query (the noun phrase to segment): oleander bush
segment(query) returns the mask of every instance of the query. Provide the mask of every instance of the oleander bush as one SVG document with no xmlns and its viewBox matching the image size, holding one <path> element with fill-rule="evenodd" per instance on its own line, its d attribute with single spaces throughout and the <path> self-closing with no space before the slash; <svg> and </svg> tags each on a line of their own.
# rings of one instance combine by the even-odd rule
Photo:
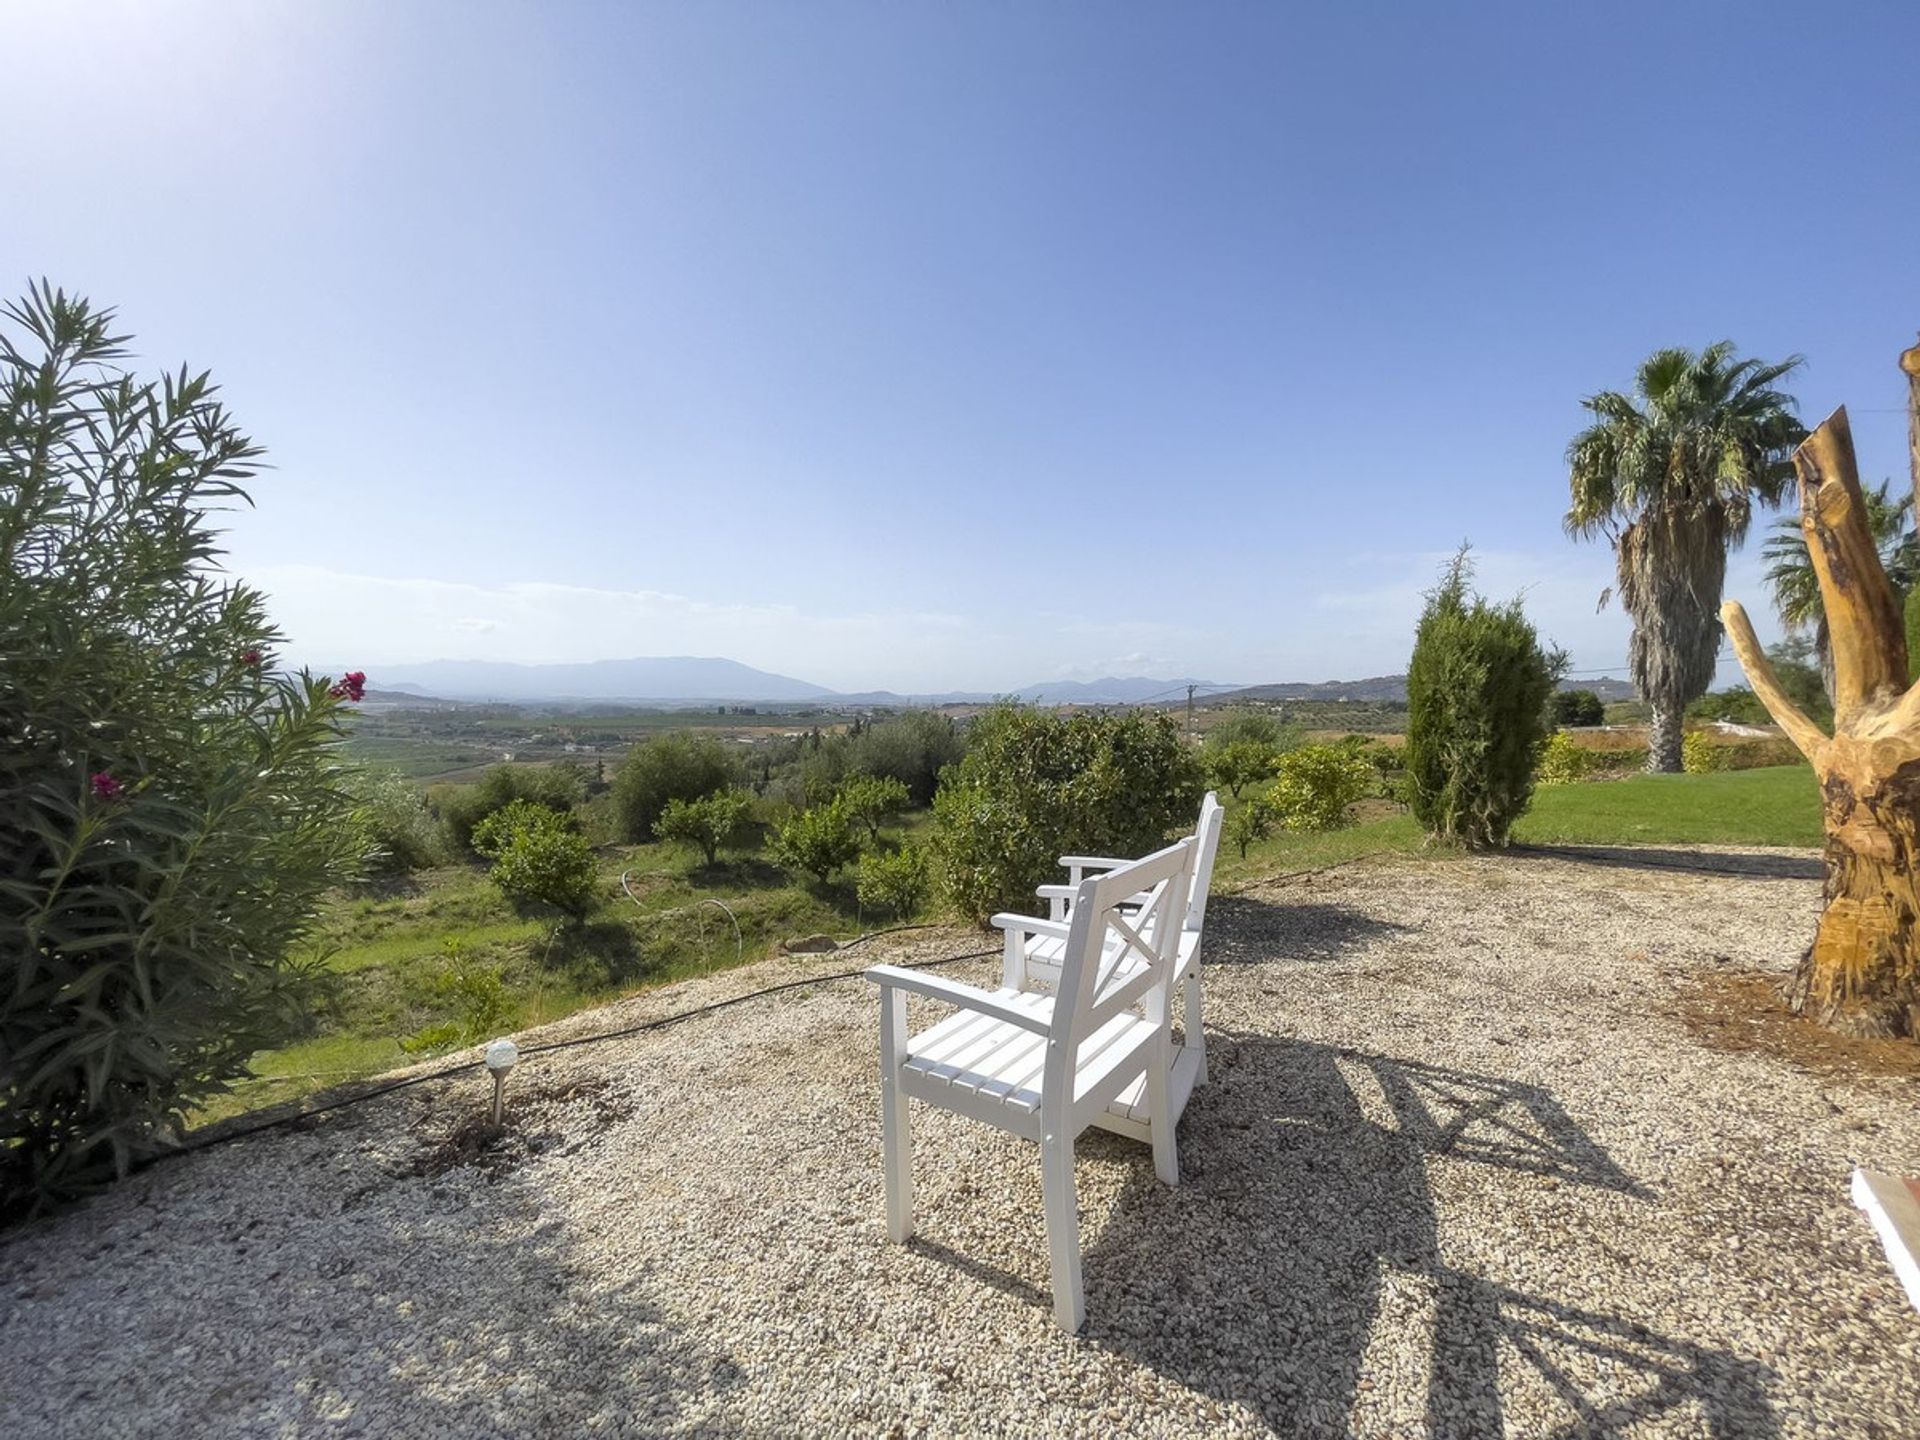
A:
<svg viewBox="0 0 1920 1440">
<path fill-rule="evenodd" d="M 323 893 L 359 875 L 365 842 L 336 756 L 346 704 L 360 696 L 361 674 L 335 683 L 275 666 L 280 641 L 257 591 L 224 578 L 209 512 L 241 503 L 261 452 L 232 420 L 207 375 L 181 370 L 147 382 L 125 373 L 112 314 L 42 285 L 0 311 L 0 961 L 0 1213 L 28 1213 L 93 1190 L 165 1144 L 195 1104 L 230 1088 L 256 1050 L 284 1043 L 303 1029 L 318 973 L 313 927 Z"/>
</svg>

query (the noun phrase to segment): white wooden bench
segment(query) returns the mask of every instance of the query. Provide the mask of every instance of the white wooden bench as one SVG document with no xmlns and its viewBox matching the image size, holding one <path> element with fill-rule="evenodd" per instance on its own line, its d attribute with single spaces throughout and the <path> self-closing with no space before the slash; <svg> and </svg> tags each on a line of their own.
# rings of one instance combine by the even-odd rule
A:
<svg viewBox="0 0 1920 1440">
<path fill-rule="evenodd" d="M 1178 956 L 1171 984 L 1180 999 L 1182 1038 L 1175 1051 L 1171 1084 L 1174 1116 L 1177 1122 L 1194 1088 L 1207 1079 L 1199 957 L 1212 872 L 1221 839 L 1224 811 L 1214 792 L 1204 797 L 1194 837 L 1195 862 L 1178 938 Z M 1059 863 L 1069 871 L 1069 885 L 1041 885 L 1036 893 L 1050 904 L 1047 919 L 999 914 L 992 921 L 1005 932 L 1002 987 L 1014 991 L 1049 990 L 1058 987 L 1073 898 L 1086 875 L 1109 872 L 1130 862 L 1110 857 L 1062 856 Z M 1141 1141 L 1148 1138 L 1143 1092 L 1137 1086 L 1120 1096 L 1097 1125 Z"/>
<path fill-rule="evenodd" d="M 887 1227 L 890 1238 L 903 1243 L 913 1232 L 911 1149 L 908 1100 L 915 1098 L 1039 1143 L 1056 1323 L 1073 1332 L 1084 1320 L 1073 1165 L 1074 1139 L 1122 1096 L 1137 1091 L 1157 1176 L 1171 1186 L 1179 1181 L 1170 1086 L 1172 1063 L 1168 1002 L 1197 845 L 1191 837 L 1152 855 L 1082 880 L 1075 889 L 1056 989 L 1052 995 L 1010 988 L 988 991 L 923 972 L 876 965 L 866 975 L 881 987 L 881 1085 Z M 955 1013 L 913 1036 L 906 1030 L 909 993 L 954 1005 Z"/>
</svg>

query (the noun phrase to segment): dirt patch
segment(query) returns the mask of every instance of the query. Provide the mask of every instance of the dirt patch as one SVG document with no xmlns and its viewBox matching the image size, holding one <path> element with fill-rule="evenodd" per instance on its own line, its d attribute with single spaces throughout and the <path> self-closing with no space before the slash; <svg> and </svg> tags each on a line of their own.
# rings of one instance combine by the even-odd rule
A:
<svg viewBox="0 0 1920 1440">
<path fill-rule="evenodd" d="M 427 1138 L 411 1159 L 394 1171 L 396 1178 L 432 1178 L 460 1168 L 473 1168 L 495 1181 L 534 1157 L 556 1149 L 568 1155 L 633 1113 L 633 1101 L 605 1078 L 588 1077 L 515 1092 L 510 1085 L 504 1122 L 496 1127 L 487 1108 L 469 1109 L 453 1127 Z"/>
<path fill-rule="evenodd" d="M 1920 1043 L 1911 1040 L 1847 1037 L 1794 1015 L 1781 998 L 1777 976 L 1751 972 L 1710 972 L 1693 979 L 1677 999 L 1677 1016 L 1707 1047 L 1726 1053 L 1761 1052 L 1814 1074 L 1865 1077 L 1920 1078 Z"/>
</svg>

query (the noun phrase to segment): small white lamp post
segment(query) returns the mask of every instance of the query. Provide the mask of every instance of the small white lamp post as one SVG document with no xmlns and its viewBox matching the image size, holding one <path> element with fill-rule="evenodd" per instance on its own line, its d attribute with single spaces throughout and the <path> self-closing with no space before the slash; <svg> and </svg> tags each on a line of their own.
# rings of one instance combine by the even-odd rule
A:
<svg viewBox="0 0 1920 1440">
<path fill-rule="evenodd" d="M 504 1112 L 504 1088 L 507 1077 L 518 1061 L 519 1052 L 511 1039 L 501 1038 L 489 1043 L 484 1053 L 485 1064 L 493 1079 L 494 1087 L 492 1114 L 492 1122 L 497 1127 L 502 1124 Z"/>
</svg>

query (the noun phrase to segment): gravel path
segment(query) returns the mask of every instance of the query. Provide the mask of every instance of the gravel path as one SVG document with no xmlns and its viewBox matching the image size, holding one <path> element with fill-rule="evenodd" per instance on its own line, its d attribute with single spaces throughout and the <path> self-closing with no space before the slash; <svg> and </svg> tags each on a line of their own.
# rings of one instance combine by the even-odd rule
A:
<svg viewBox="0 0 1920 1440">
<path fill-rule="evenodd" d="M 1814 1073 L 1764 1051 L 1714 1049 L 1677 1017 L 1687 995 L 1722 971 L 1787 968 L 1809 932 L 1817 887 L 1806 859 L 1666 853 L 1668 863 L 1738 863 L 1742 876 L 1544 856 L 1357 865 L 1215 901 L 1205 974 L 1212 1073 L 1180 1127 L 1182 1186 L 1160 1187 L 1144 1147 L 1090 1134 L 1078 1162 L 1089 1325 L 1077 1339 L 1051 1327 L 1037 1155 L 1016 1141 L 942 1115 L 916 1113 L 919 1239 L 899 1249 L 881 1233 L 874 994 L 860 983 L 823 984 L 609 1044 L 530 1058 L 513 1078 L 518 1130 L 505 1146 L 464 1165 L 453 1133 L 485 1103 L 484 1079 L 432 1084 L 155 1168 L 84 1210 L 25 1231 L 0 1251 L 0 1436 L 793 1434 L 1913 1435 L 1920 1411 L 1920 1330 L 1845 1188 L 1856 1160 L 1920 1174 L 1920 1121 L 1912 1079 Z M 882 956 L 882 941 L 850 955 L 784 959 L 657 992 L 551 1029 L 574 1034 Z M 896 961 L 980 948 L 976 935 L 945 931 L 885 950 Z"/>
</svg>

